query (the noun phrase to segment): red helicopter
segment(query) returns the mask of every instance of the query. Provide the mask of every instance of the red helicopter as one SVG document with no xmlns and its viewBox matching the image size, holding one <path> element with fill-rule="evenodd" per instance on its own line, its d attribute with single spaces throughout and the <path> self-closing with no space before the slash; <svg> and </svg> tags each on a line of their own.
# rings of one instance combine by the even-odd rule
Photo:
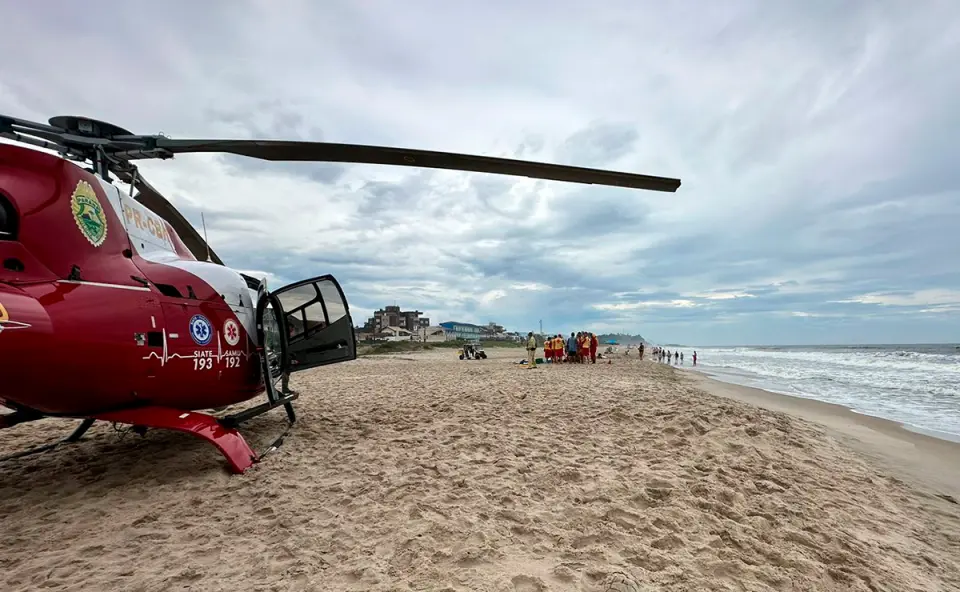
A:
<svg viewBox="0 0 960 592">
<path fill-rule="evenodd" d="M 226 153 L 273 161 L 323 161 L 426 167 L 673 192 L 681 185 L 678 179 L 452 153 L 359 145 L 289 141 L 173 139 L 160 135 L 137 135 L 104 121 L 72 116 L 53 117 L 45 124 L 0 115 L 0 137 L 25 145 L 0 144 L 0 387 L 0 404 L 11 412 L 0 415 L 0 429 L 50 416 L 82 420 L 67 439 L 4 457 L 17 458 L 79 440 L 96 420 L 130 425 L 141 435 L 148 428 L 166 428 L 192 434 L 218 447 L 234 473 L 241 473 L 279 446 L 297 418 L 292 404 L 299 394 L 286 387 L 289 373 L 356 359 L 355 336 L 347 300 L 336 278 L 326 274 L 270 290 L 265 281 L 228 268 L 192 225 L 138 173 L 133 160 L 171 158 L 178 154 L 208 152 Z M 262 454 L 254 452 L 237 429 L 241 423 L 281 405 L 287 410 L 288 427 Z M 219 411 L 264 393 L 266 401 L 230 415 L 218 416 L 198 410 Z M 114 177 L 129 186 L 129 195 L 113 182 Z"/>
</svg>

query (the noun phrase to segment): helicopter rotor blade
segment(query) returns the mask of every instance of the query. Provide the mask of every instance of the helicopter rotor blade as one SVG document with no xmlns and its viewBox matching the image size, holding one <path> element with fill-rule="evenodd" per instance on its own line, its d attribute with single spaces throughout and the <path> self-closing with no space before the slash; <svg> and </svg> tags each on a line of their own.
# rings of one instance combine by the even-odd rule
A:
<svg viewBox="0 0 960 592">
<path fill-rule="evenodd" d="M 406 166 L 500 174 L 577 183 L 613 186 L 668 192 L 675 192 L 682 183 L 679 179 L 494 157 L 422 150 L 349 144 L 291 141 L 233 140 L 196 140 L 159 137 L 155 139 L 156 148 L 175 154 L 196 153 L 228 153 L 270 161 L 336 162 Z"/>
<path fill-rule="evenodd" d="M 200 261 L 206 261 L 208 254 L 211 261 L 220 265 L 225 265 L 219 257 L 209 246 L 201 235 L 171 203 L 138 174 L 133 183 L 138 192 L 134 199 L 170 223 L 176 233 L 193 255 Z"/>
</svg>

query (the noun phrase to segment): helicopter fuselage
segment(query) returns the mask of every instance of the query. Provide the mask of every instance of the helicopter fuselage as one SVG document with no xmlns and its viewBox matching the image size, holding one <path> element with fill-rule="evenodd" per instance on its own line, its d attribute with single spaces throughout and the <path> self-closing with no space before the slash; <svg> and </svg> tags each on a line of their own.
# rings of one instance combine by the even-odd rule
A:
<svg viewBox="0 0 960 592">
<path fill-rule="evenodd" d="M 18 146 L 0 144 L 0 287 L 0 405 L 45 415 L 80 416 L 139 406 L 161 406 L 184 410 L 216 408 L 247 400 L 265 389 L 258 340 L 258 288 L 238 271 L 194 257 L 168 223 L 109 182 L 61 157 Z M 311 336 L 309 327 L 326 327 L 332 319 L 321 315 L 320 322 L 301 311 L 299 328 L 315 351 L 319 342 L 325 358 L 314 365 L 355 358 L 352 330 L 349 339 Z M 335 288 L 342 310 L 340 326 L 350 324 L 345 299 L 335 281 L 328 277 L 325 286 Z M 327 350 L 349 348 L 338 357 Z M 314 288 L 319 298 L 324 286 Z M 320 304 L 324 313 L 332 306 Z M 274 309 L 283 309 L 276 299 Z"/>
</svg>

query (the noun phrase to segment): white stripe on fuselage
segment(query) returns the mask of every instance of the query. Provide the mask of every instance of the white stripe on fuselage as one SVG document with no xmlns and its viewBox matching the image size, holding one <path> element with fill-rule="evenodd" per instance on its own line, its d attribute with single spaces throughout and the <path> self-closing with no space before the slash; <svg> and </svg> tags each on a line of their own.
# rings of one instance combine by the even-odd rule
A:
<svg viewBox="0 0 960 592">
<path fill-rule="evenodd" d="M 66 284 L 71 284 L 84 285 L 96 287 L 119 289 L 138 291 L 150 291 L 149 287 L 117 284 L 97 282 L 78 280 L 57 280 L 57 283 Z"/>
</svg>

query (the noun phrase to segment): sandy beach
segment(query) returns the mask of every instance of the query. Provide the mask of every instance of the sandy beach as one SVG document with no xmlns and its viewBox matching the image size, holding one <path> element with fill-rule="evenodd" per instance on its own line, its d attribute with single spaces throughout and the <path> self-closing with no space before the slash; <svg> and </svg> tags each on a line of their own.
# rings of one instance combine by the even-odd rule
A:
<svg viewBox="0 0 960 592">
<path fill-rule="evenodd" d="M 217 451 L 186 435 L 158 431 L 120 435 L 109 425 L 96 425 L 80 444 L 0 465 L 0 513 L 3 521 L 0 590 L 87 590 L 162 591 L 414 590 L 475 591 L 602 590 L 608 578 L 632 578 L 642 591 L 760 590 L 930 592 L 960 590 L 960 447 L 832 406 L 720 383 L 689 371 L 618 355 L 610 364 L 544 366 L 532 371 L 515 366 L 523 350 L 489 350 L 490 360 L 459 362 L 453 349 L 370 357 L 293 376 L 292 386 L 301 392 L 298 423 L 281 449 L 242 476 L 229 476 Z M 0 432 L 0 455 L 68 434 L 73 422 L 44 420 Z M 243 431 L 255 449 L 261 449 L 283 430 L 283 414 L 253 420 Z"/>
</svg>

